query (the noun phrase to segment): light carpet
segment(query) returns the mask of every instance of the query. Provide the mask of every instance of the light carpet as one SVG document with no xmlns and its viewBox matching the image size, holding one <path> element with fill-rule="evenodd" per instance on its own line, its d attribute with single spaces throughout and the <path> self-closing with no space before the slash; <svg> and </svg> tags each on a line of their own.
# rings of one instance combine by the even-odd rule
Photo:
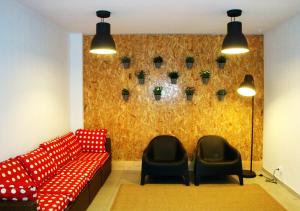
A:
<svg viewBox="0 0 300 211">
<path fill-rule="evenodd" d="M 237 185 L 225 184 L 192 186 L 177 185 L 147 184 L 143 186 L 130 184 L 122 184 L 111 209 L 113 211 L 197 211 L 201 210 L 214 211 L 274 211 L 286 210 L 263 189 L 258 184 L 252 184 L 241 186 Z"/>
</svg>

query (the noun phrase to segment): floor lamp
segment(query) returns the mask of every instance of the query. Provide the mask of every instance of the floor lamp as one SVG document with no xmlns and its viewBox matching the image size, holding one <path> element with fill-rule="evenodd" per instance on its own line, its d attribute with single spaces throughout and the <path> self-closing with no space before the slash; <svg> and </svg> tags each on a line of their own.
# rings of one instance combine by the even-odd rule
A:
<svg viewBox="0 0 300 211">
<path fill-rule="evenodd" d="M 256 94 L 256 92 L 254 84 L 254 80 L 252 75 L 246 74 L 244 80 L 241 84 L 237 91 L 240 95 L 248 97 L 252 97 L 252 116 L 251 135 L 251 150 L 250 159 L 251 157 L 250 164 L 250 170 L 243 170 L 243 177 L 246 178 L 252 178 L 256 177 L 256 173 L 253 171 L 252 170 L 253 149 L 254 133 L 253 129 L 254 125 L 254 97 Z"/>
</svg>

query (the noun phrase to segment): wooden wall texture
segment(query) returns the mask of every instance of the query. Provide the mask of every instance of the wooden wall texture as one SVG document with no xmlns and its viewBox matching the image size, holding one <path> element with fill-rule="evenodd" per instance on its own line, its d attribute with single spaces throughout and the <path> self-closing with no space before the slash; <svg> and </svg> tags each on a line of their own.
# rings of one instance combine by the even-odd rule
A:
<svg viewBox="0 0 300 211">
<path fill-rule="evenodd" d="M 263 36 L 247 36 L 251 53 L 241 55 L 229 56 L 224 70 L 218 69 L 215 60 L 220 52 L 223 36 L 213 35 L 115 35 L 114 37 L 117 47 L 117 54 L 113 56 L 94 55 L 89 53 L 89 48 L 92 36 L 84 36 L 84 128 L 107 128 L 112 141 L 113 160 L 140 160 L 144 149 L 152 138 L 161 134 L 170 134 L 176 136 L 182 141 L 192 159 L 195 146 L 199 138 L 205 135 L 212 134 L 223 136 L 234 146 L 240 150 L 243 160 L 249 160 L 250 156 L 251 124 L 251 99 L 237 95 L 236 91 L 246 74 L 251 73 L 254 77 L 257 93 L 255 98 L 254 149 L 254 160 L 262 160 L 263 90 Z M 207 86 L 203 85 L 199 76 L 199 72 L 204 69 L 209 69 L 213 75 Z M 179 70 L 180 76 L 177 85 L 172 85 L 166 74 L 172 70 Z M 161 101 L 155 101 L 151 90 L 158 84 L 164 87 Z M 184 90 L 186 86 L 194 86 L 196 91 L 192 102 L 186 101 Z M 135 73 L 139 70 L 144 70 L 147 74 L 145 84 L 139 86 Z M 121 56 L 129 56 L 133 59 L 130 69 L 124 69 L 120 62 Z M 160 54 L 164 60 L 163 66 L 159 70 L 154 67 L 151 59 Z M 215 92 L 221 88 L 227 89 L 228 93 L 223 102 L 218 102 Z M 194 67 L 190 70 L 185 67 L 185 58 L 190 55 L 195 58 Z M 122 100 L 121 92 L 122 88 L 129 88 L 131 95 L 127 103 Z"/>
</svg>

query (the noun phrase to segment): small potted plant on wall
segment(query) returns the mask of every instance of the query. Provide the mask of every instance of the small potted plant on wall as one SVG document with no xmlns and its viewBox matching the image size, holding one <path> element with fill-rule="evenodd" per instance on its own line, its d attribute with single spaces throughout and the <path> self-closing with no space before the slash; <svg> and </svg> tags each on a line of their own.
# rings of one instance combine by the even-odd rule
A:
<svg viewBox="0 0 300 211">
<path fill-rule="evenodd" d="M 153 61 L 154 64 L 156 68 L 160 68 L 163 62 L 163 58 L 160 56 L 158 56 L 154 58 Z"/>
<path fill-rule="evenodd" d="M 222 89 L 218 90 L 216 94 L 218 98 L 219 101 L 223 101 L 225 96 L 226 96 L 227 92 L 225 89 Z"/>
<path fill-rule="evenodd" d="M 131 59 L 129 57 L 125 56 L 121 58 L 121 63 L 122 63 L 124 68 L 127 69 L 130 67 Z"/>
<path fill-rule="evenodd" d="M 195 90 L 195 88 L 193 87 L 188 87 L 185 89 L 185 93 L 188 101 L 192 101 Z"/>
<path fill-rule="evenodd" d="M 122 96 L 124 101 L 128 101 L 129 97 L 129 90 L 125 88 L 122 90 Z"/>
<path fill-rule="evenodd" d="M 160 100 L 161 98 L 161 94 L 163 87 L 159 86 L 156 86 L 153 90 L 153 95 L 154 93 L 155 100 Z"/>
<path fill-rule="evenodd" d="M 203 84 L 208 84 L 211 74 L 209 70 L 205 70 L 201 72 L 200 75 L 200 76 L 202 80 Z"/>
<path fill-rule="evenodd" d="M 179 79 L 179 73 L 176 71 L 171 71 L 173 72 L 170 72 L 169 71 L 168 76 L 171 80 L 171 84 L 176 84 L 177 82 L 178 77 Z"/>
<path fill-rule="evenodd" d="M 139 84 L 144 84 L 145 78 L 145 73 L 142 69 L 141 71 L 139 71 L 136 75 L 138 79 Z"/>
<path fill-rule="evenodd" d="M 190 69 L 193 67 L 194 59 L 193 57 L 190 56 L 186 57 L 185 63 L 186 61 L 186 66 L 189 70 Z"/>
<path fill-rule="evenodd" d="M 218 68 L 223 69 L 225 67 L 226 61 L 227 60 L 225 56 L 224 55 L 220 55 L 222 56 L 219 56 L 216 60 L 218 67 Z"/>
</svg>

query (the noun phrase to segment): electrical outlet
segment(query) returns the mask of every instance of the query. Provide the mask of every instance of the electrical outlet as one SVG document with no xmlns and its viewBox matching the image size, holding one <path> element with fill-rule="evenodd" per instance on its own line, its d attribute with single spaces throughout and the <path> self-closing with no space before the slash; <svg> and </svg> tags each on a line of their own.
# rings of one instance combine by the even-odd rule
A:
<svg viewBox="0 0 300 211">
<path fill-rule="evenodd" d="M 275 176 L 277 177 L 281 177 L 283 172 L 283 167 L 281 165 L 277 166 L 277 168 L 275 170 Z"/>
</svg>

